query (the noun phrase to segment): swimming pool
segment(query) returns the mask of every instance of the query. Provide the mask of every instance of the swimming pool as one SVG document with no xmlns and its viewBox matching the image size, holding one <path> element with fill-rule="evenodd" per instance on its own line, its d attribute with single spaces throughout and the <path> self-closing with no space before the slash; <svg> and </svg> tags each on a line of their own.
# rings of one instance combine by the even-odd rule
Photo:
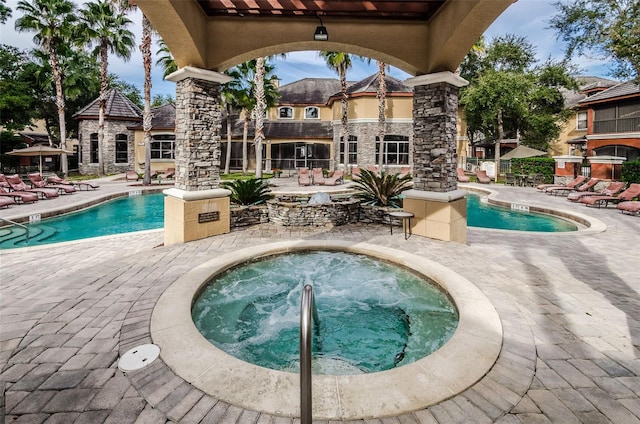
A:
<svg viewBox="0 0 640 424">
<path fill-rule="evenodd" d="M 28 224 L 30 239 L 27 245 L 24 229 L 17 227 L 0 227 L 0 249 L 4 249 L 42 245 L 122 233 L 163 228 L 164 222 L 164 193 L 153 193 L 119 198 L 76 212 Z M 479 195 L 470 192 L 467 203 L 468 225 L 474 227 L 523 231 L 557 232 L 576 231 L 578 227 L 570 221 L 548 215 L 504 208 L 483 203 Z"/>
</svg>

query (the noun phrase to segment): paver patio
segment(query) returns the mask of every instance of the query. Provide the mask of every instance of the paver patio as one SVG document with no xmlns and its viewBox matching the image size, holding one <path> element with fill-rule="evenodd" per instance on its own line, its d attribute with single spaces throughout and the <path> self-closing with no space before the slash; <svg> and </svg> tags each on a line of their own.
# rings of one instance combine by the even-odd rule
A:
<svg viewBox="0 0 640 424">
<path fill-rule="evenodd" d="M 267 224 L 235 230 L 231 233 L 185 244 L 162 247 L 162 230 L 48 246 L 0 252 L 0 380 L 5 423 L 291 423 L 300 421 L 247 410 L 210 398 L 181 379 L 159 360 L 143 370 L 125 374 L 117 369 L 118 356 L 129 348 L 150 341 L 148 325 L 152 309 L 163 290 L 185 272 L 215 256 L 251 245 L 286 239 L 338 239 L 370 243 L 410 252 L 438 262 L 471 280 L 489 297 L 502 319 L 504 338 L 502 351 L 494 367 L 484 378 L 463 393 L 432 407 L 399 416 L 357 421 L 376 424 L 437 423 L 640 423 L 640 363 L 638 359 L 640 340 L 640 219 L 609 209 L 591 209 L 527 188 L 491 185 L 501 199 L 568 210 L 596 217 L 608 226 L 604 233 L 542 234 L 507 232 L 469 228 L 467 246 L 412 236 L 406 242 L 401 231 L 390 235 L 388 226 L 359 224 L 317 229 L 293 229 Z M 30 207 L 14 205 L 11 214 Z M 38 207 L 45 207 L 47 201 L 39 201 Z"/>
</svg>

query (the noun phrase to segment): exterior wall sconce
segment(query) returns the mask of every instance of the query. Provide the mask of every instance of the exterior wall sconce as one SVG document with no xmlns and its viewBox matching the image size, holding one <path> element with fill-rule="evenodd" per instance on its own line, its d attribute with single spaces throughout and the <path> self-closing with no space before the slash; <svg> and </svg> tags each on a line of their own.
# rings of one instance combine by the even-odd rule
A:
<svg viewBox="0 0 640 424">
<path fill-rule="evenodd" d="M 314 34 L 314 40 L 317 41 L 327 41 L 328 39 L 328 35 L 327 28 L 324 26 L 322 21 L 319 15 L 317 16 L 320 22 L 320 26 L 317 27 Z"/>
</svg>

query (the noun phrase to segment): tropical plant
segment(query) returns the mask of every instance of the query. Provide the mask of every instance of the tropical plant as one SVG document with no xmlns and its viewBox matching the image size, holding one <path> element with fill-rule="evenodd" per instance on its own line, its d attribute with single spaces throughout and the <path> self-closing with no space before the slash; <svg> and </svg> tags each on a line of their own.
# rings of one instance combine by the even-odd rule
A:
<svg viewBox="0 0 640 424">
<path fill-rule="evenodd" d="M 254 178 L 245 180 L 225 181 L 221 186 L 231 191 L 230 199 L 232 203 L 242 205 L 255 205 L 263 203 L 270 199 L 272 196 L 267 182 L 261 179 Z"/>
<path fill-rule="evenodd" d="M 56 95 L 56 101 L 60 139 L 60 148 L 66 150 L 65 98 L 63 88 L 62 76 L 59 63 L 58 51 L 62 46 L 70 43 L 75 33 L 77 21 L 74 3 L 68 0 L 34 0 L 30 1 L 22 0 L 18 2 L 17 10 L 24 14 L 16 20 L 15 27 L 17 31 L 35 31 L 34 42 L 41 47 L 47 55 L 52 72 Z M 61 171 L 64 175 L 68 175 L 68 166 L 66 154 L 62 153 L 61 158 L 62 167 Z"/>
<path fill-rule="evenodd" d="M 34 115 L 34 110 L 37 103 L 34 95 L 36 91 L 34 84 L 31 83 L 31 74 L 26 70 L 30 60 L 27 54 L 14 47 L 6 45 L 0 45 L 0 125 L 9 131 L 20 130 L 30 123 Z"/>
<path fill-rule="evenodd" d="M 401 206 L 400 194 L 412 187 L 411 183 L 412 179 L 411 175 L 400 176 L 397 174 L 382 172 L 379 175 L 367 169 L 361 169 L 360 180 L 354 181 L 356 188 L 356 196 L 363 200 L 364 204 L 397 208 Z"/>
<path fill-rule="evenodd" d="M 13 10 L 5 5 L 6 1 L 4 0 L 0 0 L 0 24 L 4 24 L 9 17 L 11 17 L 12 11 Z"/>
<path fill-rule="evenodd" d="M 101 83 L 99 101 L 98 136 L 98 156 L 99 166 L 98 171 L 99 175 L 104 175 L 105 171 L 103 154 L 104 146 L 104 124 L 106 104 L 106 96 L 108 88 L 108 57 L 110 52 L 126 60 L 130 59 L 131 51 L 135 44 L 134 34 L 126 28 L 132 23 L 124 13 L 117 11 L 112 3 L 108 1 L 100 0 L 99 1 L 85 4 L 86 8 L 81 10 L 81 17 L 82 23 L 80 33 L 84 35 L 84 40 L 90 45 L 95 44 L 92 53 L 100 58 L 100 75 Z"/>
<path fill-rule="evenodd" d="M 255 134 L 254 138 L 256 159 L 256 178 L 262 178 L 262 150 L 264 137 L 264 116 L 267 108 L 274 105 L 279 95 L 273 82 L 278 77 L 268 74 L 276 68 L 266 63 L 270 58 L 260 57 L 256 59 L 256 71 L 254 76 L 255 98 Z"/>
<path fill-rule="evenodd" d="M 156 52 L 157 55 L 160 55 L 155 64 L 161 66 L 163 70 L 163 76 L 165 77 L 178 70 L 178 66 L 174 58 L 166 44 L 162 38 L 157 41 L 158 49 Z"/>
<path fill-rule="evenodd" d="M 377 90 L 378 108 L 378 132 L 379 148 L 378 165 L 381 170 L 384 163 L 384 154 L 385 142 L 384 142 L 386 126 L 386 117 L 385 113 L 386 105 L 386 96 L 387 92 L 386 83 L 386 70 L 387 66 L 384 62 L 377 60 L 378 72 L 378 86 Z"/>
</svg>

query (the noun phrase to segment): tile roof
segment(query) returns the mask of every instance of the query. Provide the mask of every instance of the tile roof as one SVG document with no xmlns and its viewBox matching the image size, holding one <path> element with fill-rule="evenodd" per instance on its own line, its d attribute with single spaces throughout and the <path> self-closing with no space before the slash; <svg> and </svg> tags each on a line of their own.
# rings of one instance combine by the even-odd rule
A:
<svg viewBox="0 0 640 424">
<path fill-rule="evenodd" d="M 138 120 L 142 118 L 142 111 L 129 99 L 116 89 L 111 89 L 106 94 L 107 99 L 105 113 L 105 118 L 128 120 Z M 99 115 L 99 97 L 74 114 L 73 117 L 76 119 L 96 119 Z"/>
<path fill-rule="evenodd" d="M 284 139 L 316 139 L 320 138 L 333 139 L 332 123 L 327 121 L 309 121 L 299 120 L 277 121 L 270 121 L 266 120 L 264 123 L 264 130 L 265 138 Z M 243 130 L 244 122 L 241 120 L 235 120 L 233 124 L 232 138 L 239 139 L 243 137 Z M 252 140 L 255 132 L 255 122 L 251 121 L 249 128 L 249 140 Z M 226 126 L 226 119 L 221 132 L 223 140 L 225 140 L 227 131 Z"/>
<path fill-rule="evenodd" d="M 622 97 L 632 96 L 636 96 L 640 97 L 640 85 L 631 81 L 619 83 L 610 88 L 588 97 L 580 101 L 579 104 L 584 104 L 602 101 L 609 100 Z"/>
<path fill-rule="evenodd" d="M 165 104 L 165 105 L 151 109 L 152 117 L 152 128 L 158 130 L 158 129 L 167 130 L 173 130 L 175 127 L 176 112 L 176 108 L 174 104 Z M 128 127 L 133 130 L 138 129 L 142 129 L 143 124 L 140 122 L 136 124 Z"/>
<path fill-rule="evenodd" d="M 331 96 L 340 91 L 340 81 L 337 79 L 321 78 L 306 78 L 281 86 L 278 90 L 281 96 L 278 103 L 282 105 L 325 105 Z"/>
<path fill-rule="evenodd" d="M 576 107 L 581 100 L 587 98 L 586 92 L 601 89 L 603 90 L 612 87 L 620 82 L 599 77 L 587 76 L 579 76 L 574 78 L 578 81 L 579 86 L 579 90 L 571 90 L 561 89 L 565 102 L 565 107 L 570 108 Z"/>
<path fill-rule="evenodd" d="M 376 73 L 368 77 L 351 85 L 347 90 L 347 93 L 351 95 L 361 93 L 376 93 L 378 88 L 379 73 Z M 387 94 L 396 93 L 413 93 L 413 89 L 398 79 L 387 74 L 385 76 L 386 88 Z"/>
</svg>

